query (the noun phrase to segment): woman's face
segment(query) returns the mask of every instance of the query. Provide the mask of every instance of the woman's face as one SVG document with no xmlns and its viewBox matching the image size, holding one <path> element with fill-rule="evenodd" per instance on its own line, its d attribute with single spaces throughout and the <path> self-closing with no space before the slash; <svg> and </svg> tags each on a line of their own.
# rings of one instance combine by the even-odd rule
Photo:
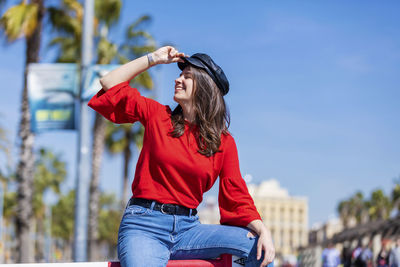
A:
<svg viewBox="0 0 400 267">
<path fill-rule="evenodd" d="M 191 103 L 193 95 L 194 87 L 193 75 L 191 72 L 189 67 L 186 67 L 181 73 L 179 77 L 175 80 L 175 89 L 174 100 L 180 104 L 187 103 Z"/>
</svg>

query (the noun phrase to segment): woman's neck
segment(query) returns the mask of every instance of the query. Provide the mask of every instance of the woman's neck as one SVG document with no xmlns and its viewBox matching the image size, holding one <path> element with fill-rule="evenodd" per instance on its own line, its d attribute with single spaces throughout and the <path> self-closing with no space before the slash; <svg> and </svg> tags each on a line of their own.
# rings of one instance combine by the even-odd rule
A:
<svg viewBox="0 0 400 267">
<path fill-rule="evenodd" d="M 195 121 L 195 115 L 193 105 L 188 103 L 183 103 L 179 104 L 181 105 L 183 112 L 184 119 L 189 122 L 192 123 Z"/>
</svg>

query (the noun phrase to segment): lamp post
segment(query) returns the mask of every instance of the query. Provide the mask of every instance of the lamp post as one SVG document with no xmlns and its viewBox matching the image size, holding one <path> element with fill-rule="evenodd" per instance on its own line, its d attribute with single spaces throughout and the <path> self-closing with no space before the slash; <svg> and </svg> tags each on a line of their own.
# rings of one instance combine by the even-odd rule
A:
<svg viewBox="0 0 400 267">
<path fill-rule="evenodd" d="M 90 135 L 89 120 L 89 111 L 85 100 L 82 99 L 82 95 L 84 83 L 84 78 L 92 62 L 94 6 L 94 0 L 84 0 L 84 14 L 82 38 L 82 45 L 80 75 L 79 106 L 80 116 L 78 135 L 78 149 L 77 154 L 78 164 L 76 182 L 77 183 L 75 201 L 75 217 L 74 240 L 73 253 L 74 257 L 74 261 L 87 261 L 87 233 L 88 211 L 88 203 L 90 172 L 90 168 L 89 139 Z"/>
</svg>

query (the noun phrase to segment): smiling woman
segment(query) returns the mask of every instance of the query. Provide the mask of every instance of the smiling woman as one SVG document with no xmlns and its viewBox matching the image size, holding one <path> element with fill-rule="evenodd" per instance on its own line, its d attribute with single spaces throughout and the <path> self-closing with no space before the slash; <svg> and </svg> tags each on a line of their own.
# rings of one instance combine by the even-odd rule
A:
<svg viewBox="0 0 400 267">
<path fill-rule="evenodd" d="M 224 99 L 219 88 L 205 70 L 191 66 L 189 63 L 177 65 L 183 70 L 179 77 L 175 81 L 175 91 L 174 100 L 179 104 L 172 113 L 172 120 L 174 127 L 172 134 L 175 138 L 183 135 L 185 122 L 200 126 L 198 130 L 199 138 L 204 141 L 199 144 L 200 150 L 199 152 L 205 155 L 210 156 L 217 151 L 220 145 L 220 137 L 221 133 L 227 133 L 230 120 Z M 204 57 L 204 54 L 198 54 Z"/>
<path fill-rule="evenodd" d="M 193 80 L 193 76 L 190 65 L 182 71 L 180 75 L 175 81 L 175 94 L 174 99 L 176 102 L 181 101 L 185 101 L 189 103 L 193 102 L 192 101 L 193 86 L 194 86 Z"/>
<path fill-rule="evenodd" d="M 166 266 L 169 259 L 206 259 L 218 257 L 222 254 L 227 253 L 243 257 L 244 266 L 273 266 L 274 250 L 269 230 L 265 227 L 243 180 L 239 167 L 238 154 L 235 141 L 228 131 L 229 117 L 223 96 L 229 91 L 229 83 L 223 71 L 208 55 L 200 53 L 187 57 L 171 46 L 163 47 L 148 55 L 134 60 L 114 70 L 101 79 L 102 89 L 91 99 L 88 105 L 114 123 L 133 123 L 139 120 L 145 127 L 143 146 L 138 161 L 132 188 L 132 197 L 129 201 L 120 225 L 118 236 L 118 255 L 122 266 Z M 183 71 L 175 81 L 174 99 L 178 104 L 174 110 L 151 99 L 141 96 L 138 90 L 129 86 L 129 81 L 150 67 L 159 64 L 175 63 Z M 209 191 L 219 176 L 220 180 L 219 201 L 222 225 L 200 224 L 196 209 L 203 197 L 203 193 Z M 248 232 L 254 230 L 254 235 Z"/>
</svg>

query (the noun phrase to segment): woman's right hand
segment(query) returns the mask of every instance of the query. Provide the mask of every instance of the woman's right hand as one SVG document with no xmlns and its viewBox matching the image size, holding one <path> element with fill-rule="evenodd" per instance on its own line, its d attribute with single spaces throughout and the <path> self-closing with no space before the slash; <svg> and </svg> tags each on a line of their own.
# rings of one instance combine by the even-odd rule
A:
<svg viewBox="0 0 400 267">
<path fill-rule="evenodd" d="M 187 56 L 183 53 L 177 51 L 174 47 L 170 46 L 164 46 L 153 52 L 151 54 L 155 64 L 167 64 L 179 62 L 183 62 L 184 61 L 180 58 Z"/>
</svg>

